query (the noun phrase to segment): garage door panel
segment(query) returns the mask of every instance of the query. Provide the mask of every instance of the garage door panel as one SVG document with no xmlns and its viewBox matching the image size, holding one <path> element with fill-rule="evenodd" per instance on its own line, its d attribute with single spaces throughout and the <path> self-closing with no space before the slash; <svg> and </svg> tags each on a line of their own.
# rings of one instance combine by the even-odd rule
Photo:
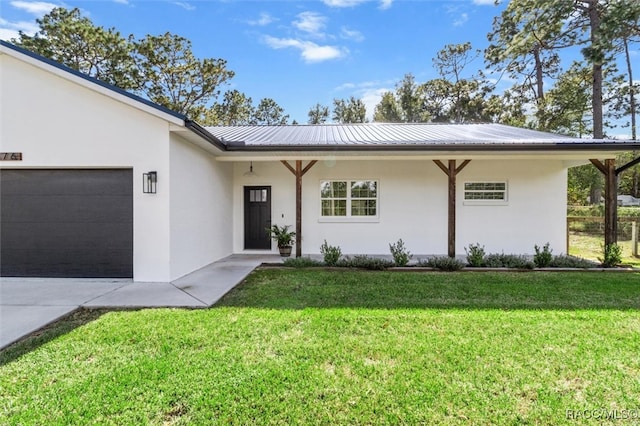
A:
<svg viewBox="0 0 640 426">
<path fill-rule="evenodd" d="M 0 206 L 2 225 L 0 229 L 0 276 L 62 277 L 133 277 L 133 221 L 132 170 L 0 170 Z"/>
<path fill-rule="evenodd" d="M 8 276 L 37 277 L 61 277 L 84 278 L 89 277 L 130 278 L 133 274 L 133 268 L 128 260 L 132 255 L 132 250 L 107 250 L 90 253 L 84 250 L 70 250 L 58 252 L 53 252 L 49 250 L 15 250 L 8 257 L 3 256 L 3 275 Z M 33 261 L 25 263 L 25 258 Z M 69 259 L 74 259 L 72 263 Z"/>
<path fill-rule="evenodd" d="M 9 175 L 3 177 L 3 187 L 6 182 L 7 186 L 2 192 L 6 194 L 29 195 L 83 195 L 87 196 L 96 195 L 132 195 L 133 191 L 131 183 L 119 179 L 123 170 L 11 170 Z"/>
<path fill-rule="evenodd" d="M 111 249 L 125 249 L 130 248 L 131 242 L 128 235 L 131 225 L 126 223 L 102 224 L 98 228 L 92 223 L 68 223 L 52 225 L 48 223 L 15 223 L 10 226 L 4 226 L 3 235 L 7 242 L 1 246 L 3 250 L 32 248 L 37 249 L 60 250 L 68 248 L 89 249 L 94 249 L 96 241 L 100 241 L 100 247 Z"/>
<path fill-rule="evenodd" d="M 131 223 L 130 209 L 122 209 L 123 203 L 131 202 L 131 197 L 124 195 L 91 196 L 49 195 L 42 196 L 24 195 L 4 195 L 2 201 L 2 219 L 4 223 L 45 222 L 51 223 L 74 222 L 100 223 L 105 222 L 122 222 Z"/>
</svg>

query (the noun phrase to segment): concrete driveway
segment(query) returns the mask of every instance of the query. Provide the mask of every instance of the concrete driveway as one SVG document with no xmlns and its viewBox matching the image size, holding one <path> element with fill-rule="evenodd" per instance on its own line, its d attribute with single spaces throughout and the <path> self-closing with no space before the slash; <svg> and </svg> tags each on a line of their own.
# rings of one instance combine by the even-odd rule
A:
<svg viewBox="0 0 640 426">
<path fill-rule="evenodd" d="M 72 312 L 81 307 L 98 308 L 182 307 L 189 308 L 204 308 L 213 305 L 225 294 L 243 280 L 251 272 L 263 262 L 281 262 L 280 257 L 276 255 L 232 255 L 194 272 L 171 283 L 155 283 L 134 282 L 130 280 L 94 279 L 5 278 L 0 278 L 0 349 L 5 347 Z"/>
</svg>

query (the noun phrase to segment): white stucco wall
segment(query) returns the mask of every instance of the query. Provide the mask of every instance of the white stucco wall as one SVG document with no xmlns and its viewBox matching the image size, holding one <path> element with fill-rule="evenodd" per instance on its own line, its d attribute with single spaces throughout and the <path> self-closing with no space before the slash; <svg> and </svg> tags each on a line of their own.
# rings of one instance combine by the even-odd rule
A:
<svg viewBox="0 0 640 426">
<path fill-rule="evenodd" d="M 303 178 L 303 254 L 317 254 L 324 238 L 332 245 L 339 245 L 345 254 L 389 254 L 388 244 L 402 238 L 410 251 L 416 254 L 447 254 L 447 176 L 430 160 L 380 160 L 324 161 L 320 160 Z M 548 241 L 556 254 L 565 251 L 566 183 L 566 170 L 561 161 L 548 160 L 474 160 L 458 175 L 457 196 L 457 254 L 464 254 L 464 247 L 472 243 L 480 243 L 490 252 L 532 254 L 534 244 L 542 245 Z M 255 177 L 248 178 L 243 175 L 249 168 L 249 163 L 241 162 L 234 166 L 234 252 L 244 252 L 243 186 L 266 185 L 272 186 L 272 223 L 295 225 L 295 178 L 280 162 L 254 162 Z M 379 185 L 379 219 L 374 222 L 325 222 L 320 219 L 319 181 L 329 179 L 366 179 L 377 180 Z M 463 187 L 466 180 L 508 181 L 509 201 L 504 205 L 465 205 Z"/>
<path fill-rule="evenodd" d="M 521 160 L 519 161 L 472 161 L 458 176 L 457 237 L 456 252 L 464 255 L 464 247 L 477 243 L 484 245 L 487 252 L 497 253 L 534 254 L 534 245 L 543 246 L 548 241 L 555 254 L 566 253 L 566 212 L 567 170 L 562 161 L 544 160 Z M 508 202 L 503 205 L 485 205 L 463 204 L 464 182 L 473 180 L 478 181 L 508 181 Z"/>
<path fill-rule="evenodd" d="M 161 118 L 56 75 L 55 70 L 50 72 L 6 55 L 0 55 L 0 98 L 3 105 L 0 117 L 0 149 L 4 152 L 23 152 L 23 162 L 2 162 L 1 168 L 133 168 L 134 240 L 134 281 L 167 281 L 170 277 L 169 175 L 169 122 Z M 142 173 L 151 170 L 158 171 L 158 194 L 142 194 Z"/>
<path fill-rule="evenodd" d="M 171 280 L 175 279 L 232 253 L 233 230 L 232 191 L 232 164 L 218 162 L 213 155 L 190 143 L 174 135 L 171 139 L 171 198 L 170 202 L 171 214 Z"/>
</svg>

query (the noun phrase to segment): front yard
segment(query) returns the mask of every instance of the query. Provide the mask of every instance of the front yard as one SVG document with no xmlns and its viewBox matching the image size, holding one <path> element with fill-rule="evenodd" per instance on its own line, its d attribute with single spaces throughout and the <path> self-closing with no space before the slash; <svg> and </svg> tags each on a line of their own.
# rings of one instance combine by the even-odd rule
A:
<svg viewBox="0 0 640 426">
<path fill-rule="evenodd" d="M 613 424 L 625 416 L 640 416 L 640 274 L 616 273 L 423 273 L 301 270 L 264 270 L 256 272 L 211 310 L 168 309 L 114 312 L 84 312 L 43 332 L 0 353 L 0 416 L 3 424 L 374 424 Z"/>
</svg>

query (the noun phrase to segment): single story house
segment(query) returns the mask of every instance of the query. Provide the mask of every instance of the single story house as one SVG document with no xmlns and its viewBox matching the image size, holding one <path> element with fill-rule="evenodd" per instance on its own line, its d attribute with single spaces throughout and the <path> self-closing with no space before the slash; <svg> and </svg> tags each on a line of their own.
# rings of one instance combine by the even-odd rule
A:
<svg viewBox="0 0 640 426">
<path fill-rule="evenodd" d="M 467 245 L 480 242 L 488 251 L 527 254 L 548 241 L 555 253 L 565 252 L 567 168 L 594 160 L 606 171 L 616 153 L 640 148 L 637 142 L 578 139 L 495 124 L 382 124 L 211 127 L 205 129 L 188 118 L 5 42 L 0 42 L 0 276 L 87 277 L 129 277 L 137 281 L 171 281 L 233 253 L 278 253 L 264 229 L 273 223 L 297 228 L 297 254 L 317 254 L 324 240 L 350 254 L 389 254 L 389 243 L 402 238 L 413 254 L 463 254 Z"/>
<path fill-rule="evenodd" d="M 618 195 L 617 197 L 617 201 L 619 206 L 640 206 L 640 198 L 637 198 L 630 195 Z"/>
</svg>

